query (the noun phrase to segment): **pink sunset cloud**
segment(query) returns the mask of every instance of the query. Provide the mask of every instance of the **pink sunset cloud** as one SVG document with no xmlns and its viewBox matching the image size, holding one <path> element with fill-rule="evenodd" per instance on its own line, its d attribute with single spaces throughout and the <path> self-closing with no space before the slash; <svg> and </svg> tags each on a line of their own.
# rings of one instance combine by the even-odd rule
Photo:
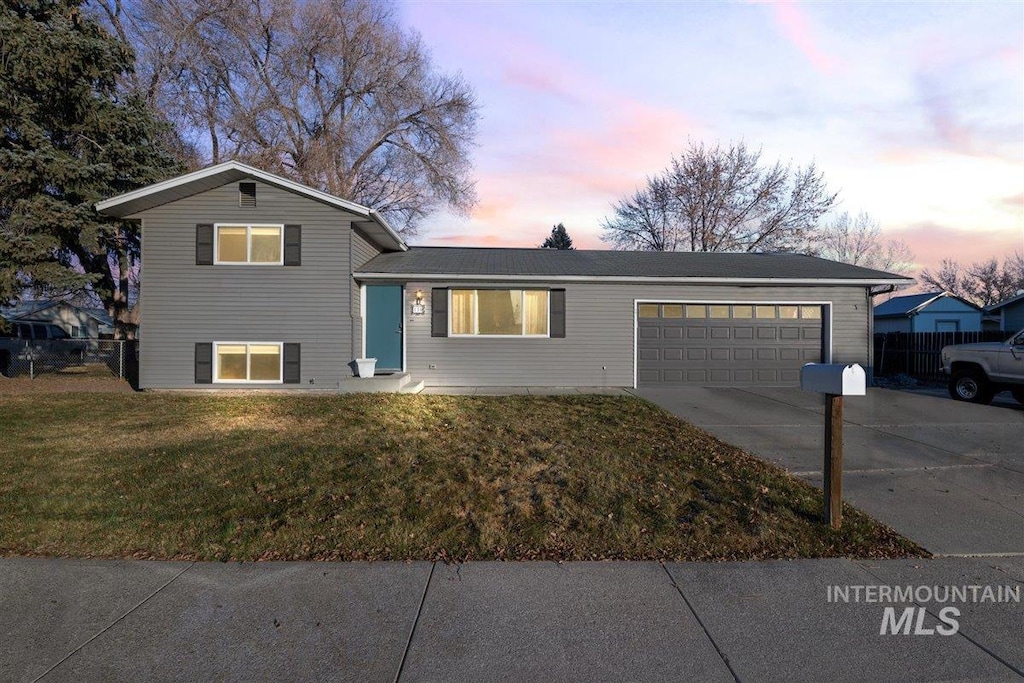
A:
<svg viewBox="0 0 1024 683">
<path fill-rule="evenodd" d="M 830 75 L 837 69 L 839 62 L 835 57 L 823 51 L 819 46 L 810 23 L 802 8 L 795 3 L 787 0 L 769 0 L 765 3 L 771 7 L 772 15 L 777 27 L 786 38 L 805 56 L 815 70 L 826 75 Z"/>
<path fill-rule="evenodd" d="M 923 222 L 887 232 L 888 237 L 905 240 L 915 254 L 915 260 L 921 270 L 938 266 L 943 259 L 952 258 L 965 264 L 988 260 L 994 257 L 1001 261 L 1006 255 L 1019 251 L 1024 251 L 1024 232 L 1009 230 L 993 231 L 962 229 L 929 222 Z"/>
</svg>

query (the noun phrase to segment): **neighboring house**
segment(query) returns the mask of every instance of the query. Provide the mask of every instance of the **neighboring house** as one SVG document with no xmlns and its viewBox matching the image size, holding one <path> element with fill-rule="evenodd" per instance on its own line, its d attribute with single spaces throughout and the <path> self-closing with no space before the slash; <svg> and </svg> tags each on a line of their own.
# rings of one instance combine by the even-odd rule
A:
<svg viewBox="0 0 1024 683">
<path fill-rule="evenodd" d="M 351 376 L 350 361 L 365 356 L 376 357 L 379 372 L 407 372 L 433 386 L 554 386 L 793 385 L 805 361 L 857 362 L 871 368 L 872 287 L 911 283 L 901 276 L 801 255 L 409 247 L 375 211 L 236 162 L 227 162 L 98 203 L 101 213 L 141 221 L 144 339 L 139 351 L 141 388 L 305 387 L 331 389 Z"/>
<path fill-rule="evenodd" d="M 998 330 L 1010 333 L 1019 331 L 1024 329 L 1024 291 L 1020 291 L 1014 296 L 988 307 L 987 312 L 993 316 L 998 316 Z"/>
<path fill-rule="evenodd" d="M 57 300 L 43 300 L 41 301 L 23 301 L 12 307 L 0 309 L 0 315 L 10 321 L 47 323 L 56 325 L 64 330 L 70 337 L 95 339 L 112 338 L 114 331 L 113 322 L 104 309 L 80 307 L 65 301 Z"/>
<path fill-rule="evenodd" d="M 874 307 L 874 329 L 876 333 L 895 332 L 981 332 L 983 310 L 977 306 L 946 292 L 932 292 L 894 297 Z"/>
</svg>

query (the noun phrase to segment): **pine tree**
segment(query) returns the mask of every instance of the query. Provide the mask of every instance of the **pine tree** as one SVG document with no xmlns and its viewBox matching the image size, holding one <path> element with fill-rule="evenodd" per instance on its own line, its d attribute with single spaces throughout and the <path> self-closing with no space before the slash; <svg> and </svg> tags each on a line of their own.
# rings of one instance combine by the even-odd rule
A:
<svg viewBox="0 0 1024 683">
<path fill-rule="evenodd" d="M 562 250 L 573 250 L 572 241 L 563 223 L 560 223 L 553 227 L 550 236 L 546 238 L 540 248 Z"/>
<path fill-rule="evenodd" d="M 180 170 L 178 163 L 167 150 L 168 128 L 137 95 L 119 88 L 120 81 L 134 66 L 132 49 L 106 32 L 81 4 L 72 0 L 24 0 L 5 2 L 0 12 L 0 269 L 0 300 L 8 301 L 30 288 L 40 295 L 52 296 L 87 291 L 97 297 L 117 324 L 119 333 L 124 333 L 133 272 L 137 270 L 140 240 L 138 228 L 130 222 L 102 217 L 95 211 L 94 202 L 160 180 Z"/>
</svg>

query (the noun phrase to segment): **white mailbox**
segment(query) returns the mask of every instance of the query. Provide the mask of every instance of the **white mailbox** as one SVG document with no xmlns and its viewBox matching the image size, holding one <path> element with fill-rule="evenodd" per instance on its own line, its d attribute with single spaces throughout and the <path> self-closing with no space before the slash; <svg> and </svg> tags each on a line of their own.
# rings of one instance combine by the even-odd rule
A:
<svg viewBox="0 0 1024 683">
<path fill-rule="evenodd" d="M 864 370 L 859 364 L 846 365 L 842 364 L 818 364 L 810 363 L 803 366 L 800 373 L 801 390 L 841 396 L 866 396 L 866 378 Z"/>
</svg>

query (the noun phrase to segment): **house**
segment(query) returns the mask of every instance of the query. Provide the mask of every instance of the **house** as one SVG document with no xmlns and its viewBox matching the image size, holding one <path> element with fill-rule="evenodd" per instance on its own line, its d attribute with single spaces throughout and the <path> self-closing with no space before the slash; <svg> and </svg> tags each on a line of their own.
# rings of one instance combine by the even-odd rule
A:
<svg viewBox="0 0 1024 683">
<path fill-rule="evenodd" d="M 986 308 L 989 314 L 998 317 L 998 330 L 1009 333 L 1017 332 L 1024 329 L 1024 289 L 1015 295 Z"/>
<path fill-rule="evenodd" d="M 144 337 L 140 352 L 141 388 L 305 387 L 330 389 L 347 381 L 353 359 L 376 357 L 378 372 L 408 373 L 433 386 L 556 386 L 793 385 L 803 362 L 856 362 L 871 368 L 872 289 L 912 282 L 897 275 L 795 254 L 672 253 L 423 247 L 409 247 L 378 212 L 237 162 L 227 162 L 99 202 L 99 212 L 141 221 Z"/>
<path fill-rule="evenodd" d="M 874 308 L 874 329 L 876 333 L 895 332 L 981 332 L 983 311 L 980 307 L 946 292 L 932 292 L 894 297 Z"/>
<path fill-rule="evenodd" d="M 24 300 L 14 306 L 0 309 L 0 315 L 9 321 L 46 323 L 56 325 L 65 331 L 70 337 L 96 339 L 113 337 L 114 329 L 113 322 L 104 309 L 77 306 L 64 300 Z"/>
</svg>

